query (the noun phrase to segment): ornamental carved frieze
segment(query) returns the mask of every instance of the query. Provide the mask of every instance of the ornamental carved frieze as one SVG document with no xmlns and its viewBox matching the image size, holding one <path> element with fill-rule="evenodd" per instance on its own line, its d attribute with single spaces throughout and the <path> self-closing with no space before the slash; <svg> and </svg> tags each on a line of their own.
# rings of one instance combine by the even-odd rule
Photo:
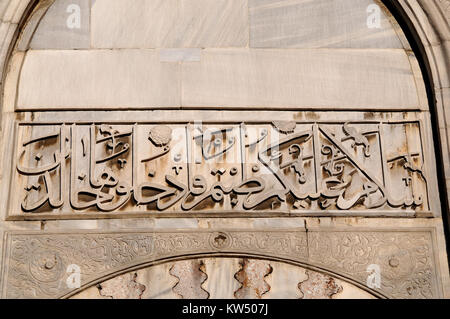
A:
<svg viewBox="0 0 450 319">
<path fill-rule="evenodd" d="M 206 230 L 182 231 L 93 233 L 8 233 L 6 237 L 6 251 L 3 268 L 3 298 L 49 298 L 66 297 L 82 289 L 129 270 L 145 267 L 154 263 L 199 256 L 244 256 L 274 259 L 305 266 L 335 274 L 381 297 L 400 298 L 439 298 L 442 293 L 439 289 L 437 268 L 435 261 L 432 230 L 384 231 L 317 231 L 291 230 L 243 231 L 232 230 L 222 231 Z M 82 288 L 78 289 L 68 287 L 69 277 L 75 268 L 79 270 Z M 368 279 L 374 267 L 378 268 L 379 286 L 370 286 Z"/>
<path fill-rule="evenodd" d="M 69 123 L 49 124 L 19 123 L 16 129 L 17 152 L 11 182 L 19 188 L 11 193 L 8 217 L 12 219 L 97 218 L 104 216 L 125 217 L 154 215 L 165 216 L 248 216 L 331 215 L 335 214 L 356 215 L 411 216 L 430 213 L 426 167 L 420 121 L 301 122 L 285 121 L 274 121 L 270 123 L 209 124 L 205 123 L 152 124 L 140 123 L 119 124 L 109 123 Z"/>
</svg>

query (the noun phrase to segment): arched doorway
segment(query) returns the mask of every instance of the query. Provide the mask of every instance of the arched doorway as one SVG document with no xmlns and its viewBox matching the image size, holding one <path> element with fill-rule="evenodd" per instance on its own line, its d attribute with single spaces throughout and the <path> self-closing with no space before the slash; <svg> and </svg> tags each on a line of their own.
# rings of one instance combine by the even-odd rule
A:
<svg viewBox="0 0 450 319">
<path fill-rule="evenodd" d="M 140 250 L 139 234 L 166 231 L 182 247 L 195 232 L 247 234 L 251 243 L 256 234 L 276 232 L 277 236 L 258 242 L 245 253 L 251 254 L 260 248 L 266 256 L 279 256 L 268 244 L 297 249 L 293 258 L 307 267 L 332 267 L 338 274 L 364 285 L 373 264 L 381 269 L 380 295 L 392 297 L 446 297 L 449 283 L 443 218 L 446 208 L 440 165 L 446 161 L 445 148 L 441 148 L 442 160 L 436 163 L 435 148 L 445 144 L 446 123 L 439 136 L 431 118 L 445 119 L 444 107 L 446 99 L 444 57 L 429 61 L 430 74 L 442 88 L 435 88 L 437 113 L 430 112 L 430 84 L 407 36 L 385 6 L 380 1 L 318 1 L 275 2 L 262 0 L 236 1 L 170 1 L 140 0 L 132 5 L 123 0 L 72 1 L 35 1 L 24 16 L 7 7 L 12 24 L 2 24 L 6 29 L 21 21 L 21 28 L 9 50 L 3 85 L 3 154 L 8 160 L 3 163 L 4 229 L 3 296 L 16 297 L 20 284 L 30 285 L 29 296 L 62 296 L 68 290 L 50 280 L 46 291 L 33 288 L 52 278 L 63 282 L 70 275 L 62 270 L 80 261 L 86 240 L 92 244 L 129 230 L 134 246 L 122 238 L 109 249 L 125 249 L 130 259 L 120 268 L 135 267 L 134 249 Z M 437 43 L 425 44 L 420 33 L 426 55 L 436 51 Z M 300 243 L 278 233 L 300 232 Z M 64 233 L 74 233 L 74 245 L 60 238 Z M 20 254 L 25 247 L 39 247 L 39 253 Z M 228 243 L 243 253 L 246 241 Z M 316 247 L 332 249 L 331 260 Z M 363 255 L 365 260 L 357 268 L 351 265 Z M 231 252 L 221 246 L 216 248 L 219 255 Z M 73 253 L 58 255 L 65 245 Z M 403 10 L 419 10 L 413 6 L 403 6 Z M 185 250 L 186 258 L 198 250 Z M 406 269 L 407 278 L 397 275 Z M 187 235 L 176 235 L 181 228 Z M 85 230 L 89 238 L 80 239 Z M 90 276 L 92 283 L 101 279 Z M 329 243 L 335 235 L 336 245 Z M 114 274 L 105 270 L 104 277 Z"/>
</svg>

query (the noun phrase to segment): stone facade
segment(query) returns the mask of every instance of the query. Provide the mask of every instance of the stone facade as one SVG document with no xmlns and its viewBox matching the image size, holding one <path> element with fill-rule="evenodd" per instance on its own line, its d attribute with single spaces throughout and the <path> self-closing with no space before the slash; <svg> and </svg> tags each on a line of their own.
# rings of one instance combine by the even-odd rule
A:
<svg viewBox="0 0 450 319">
<path fill-rule="evenodd" d="M 387 7 L 379 0 L 306 1 L 238 0 L 130 0 L 0 0 L 0 62 L 2 95 L 0 209 L 1 256 L 0 297 L 7 298 L 450 298 L 450 283 L 444 227 L 448 213 L 447 194 L 439 181 L 450 189 L 449 76 L 450 5 L 447 0 L 395 0 L 417 32 L 432 79 L 422 73 L 419 54 Z M 429 105 L 431 91 L 436 105 Z M 435 160 L 438 146 L 442 157 Z"/>
</svg>

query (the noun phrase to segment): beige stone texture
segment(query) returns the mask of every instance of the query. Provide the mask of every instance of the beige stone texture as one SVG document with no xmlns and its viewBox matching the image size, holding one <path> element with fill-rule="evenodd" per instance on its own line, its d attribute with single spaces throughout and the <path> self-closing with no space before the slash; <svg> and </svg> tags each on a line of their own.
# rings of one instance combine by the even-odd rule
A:
<svg viewBox="0 0 450 319">
<path fill-rule="evenodd" d="M 173 265 L 170 263 L 166 263 L 138 270 L 137 273 L 138 274 L 137 279 L 138 282 L 144 284 L 146 288 L 142 295 L 142 299 L 177 299 L 181 297 L 175 293 L 172 288 L 177 284 L 177 278 L 169 274 L 170 270 Z"/>
<path fill-rule="evenodd" d="M 183 71 L 182 105 L 188 107 L 245 107 L 288 108 L 299 109 L 303 108 L 342 109 L 417 109 L 419 105 L 416 88 L 408 60 L 403 50 L 335 50 L 331 49 L 279 50 L 216 50 L 210 49 L 204 51 L 200 63 L 186 63 L 182 65 Z"/>
<path fill-rule="evenodd" d="M 29 49 L 31 40 L 32 40 L 35 33 L 42 19 L 45 15 L 50 7 L 54 3 L 53 0 L 47 0 L 49 1 L 44 1 L 37 5 L 35 9 L 29 18 L 27 22 L 23 27 L 20 34 L 17 39 L 16 50 L 19 51 L 25 51 Z"/>
<path fill-rule="evenodd" d="M 111 299 L 100 295 L 100 292 L 97 286 L 93 286 L 89 288 L 88 288 L 77 294 L 71 297 L 71 299 Z"/>
<path fill-rule="evenodd" d="M 30 45 L 31 49 L 86 49 L 90 47 L 90 0 L 55 0 L 55 1 L 41 20 L 33 35 Z"/>
<path fill-rule="evenodd" d="M 117 276 L 102 283 L 98 285 L 98 288 L 101 296 L 108 297 L 112 299 L 141 299 L 142 295 L 146 288 L 145 285 L 140 284 L 137 280 L 137 272 L 133 272 L 118 276 Z"/>
<path fill-rule="evenodd" d="M 92 8 L 92 47 L 97 48 L 126 48 L 191 47 L 195 48 L 214 47 L 245 47 L 248 43 L 248 15 L 247 0 L 235 0 L 231 1 L 223 0 L 134 0 L 132 5 L 126 0 L 96 0 Z"/>
<path fill-rule="evenodd" d="M 234 292 L 238 290 L 240 286 L 239 282 L 235 279 L 235 275 L 240 269 L 239 259 L 233 258 L 208 258 L 203 261 L 205 266 L 205 271 L 208 276 L 207 280 L 203 284 L 204 289 L 209 292 L 209 299 L 227 299 L 234 298 Z"/>
<path fill-rule="evenodd" d="M 162 107 L 172 107 L 180 105 L 180 65 L 168 63 L 160 63 L 158 52 L 154 50 L 126 50 L 112 51 L 108 50 L 90 51 L 59 51 L 39 50 L 28 52 L 23 65 L 19 87 L 18 104 L 18 109 L 51 108 L 109 108 L 113 105 L 122 108 L 151 106 Z M 30 85 L 34 86 L 33 90 L 26 89 Z"/>
<path fill-rule="evenodd" d="M 307 270 L 301 267 L 295 267 L 291 265 L 285 263 L 275 262 L 269 262 L 273 269 L 271 273 L 264 279 L 270 287 L 269 291 L 263 295 L 262 299 L 299 299 L 303 297 L 302 293 L 299 289 L 299 283 L 304 282 L 308 278 L 306 274 Z"/>
<path fill-rule="evenodd" d="M 335 280 L 340 287 L 342 287 L 341 291 L 337 293 L 332 296 L 332 299 L 376 299 L 374 296 L 361 289 L 357 288 L 346 282 L 341 280 Z"/>
<path fill-rule="evenodd" d="M 14 112 L 17 94 L 17 86 L 24 57 L 25 57 L 25 53 L 21 52 L 17 52 L 11 59 L 8 72 L 4 84 L 5 91 L 3 98 L 3 112 Z"/>
<path fill-rule="evenodd" d="M 383 7 L 379 1 L 367 0 L 354 1 L 350 0 L 335 1 L 331 0 L 319 0 L 315 1 L 303 0 L 285 0 L 281 1 L 263 0 L 249 0 L 250 24 L 250 46 L 262 48 L 403 48 L 402 44 Z M 371 22 L 370 15 L 376 12 L 373 10 L 379 10 L 379 20 L 380 26 L 370 28 L 367 21 Z"/>
<path fill-rule="evenodd" d="M 9 44 L 12 40 L 17 28 L 17 24 L 13 24 L 8 22 L 2 22 L 0 26 L 1 45 L 0 48 L 0 69 L 4 69 L 4 62 L 6 59 L 9 48 Z"/>
<path fill-rule="evenodd" d="M 366 50 L 362 51 L 346 50 L 274 50 L 244 49 L 240 50 L 218 49 L 208 49 L 201 52 L 200 62 L 165 63 L 157 50 L 125 50 L 113 51 L 105 50 L 83 51 L 28 51 L 22 68 L 17 105 L 18 109 L 132 108 L 190 107 L 259 108 L 370 109 L 403 110 L 420 108 L 414 77 L 405 54 L 402 50 Z M 39 73 L 39 81 L 35 80 Z M 33 90 L 25 89 L 32 86 Z"/>
<path fill-rule="evenodd" d="M 203 260 L 190 259 L 186 260 L 180 261 L 174 263 L 168 272 L 177 279 L 177 283 L 173 286 L 172 291 L 183 299 L 206 299 L 209 297 L 209 293 L 203 288 L 203 284 L 207 279 L 208 277 L 205 271 Z"/>
<path fill-rule="evenodd" d="M 277 298 L 450 298 L 450 281 L 443 215 L 449 215 L 438 177 L 450 191 L 450 131 L 449 102 L 450 72 L 450 0 L 396 0 L 416 32 L 430 71 L 430 83 L 425 83 L 417 52 L 413 52 L 400 26 L 379 0 L 70 0 L 0 0 L 0 157 L 0 298 L 9 298 Z M 405 196 L 410 202 L 415 191 L 426 191 L 424 209 L 412 206 L 328 211 L 326 201 L 312 205 L 310 199 L 299 201 L 272 201 L 258 210 L 239 211 L 229 209 L 231 202 L 213 202 L 200 207 L 192 214 L 175 210 L 165 214 L 151 206 L 136 207 L 133 199 L 118 212 L 91 208 L 74 212 L 66 191 L 61 191 L 66 211 L 54 204 L 27 214 L 20 204 L 27 190 L 38 189 L 42 196 L 51 185 L 32 173 L 17 184 L 18 159 L 27 137 L 39 137 L 39 131 L 48 133 L 64 124 L 66 131 L 76 130 L 76 125 L 103 124 L 142 130 L 136 143 L 151 143 L 149 150 L 117 159 L 109 167 L 125 182 L 138 179 L 130 167 L 159 148 L 142 127 L 153 125 L 178 126 L 202 120 L 215 127 L 231 127 L 240 132 L 233 154 L 250 155 L 258 161 L 258 154 L 243 143 L 253 136 L 245 134 L 248 127 L 269 128 L 269 138 L 294 136 L 306 125 L 347 125 L 348 131 L 334 130 L 320 143 L 341 144 L 381 180 L 382 169 L 393 170 L 398 180 L 389 196 Z M 72 160 L 85 160 L 88 129 L 78 139 L 62 138 L 57 142 L 41 143 L 27 163 L 38 168 L 40 159 L 57 161 L 57 146 L 78 145 L 62 162 L 69 170 Z M 398 126 L 385 131 L 390 154 L 405 152 L 399 163 L 384 166 L 363 152 L 365 124 L 368 131 L 377 126 Z M 166 175 L 188 178 L 187 166 L 177 165 L 173 156 L 159 160 L 153 169 L 160 185 Z M 66 30 L 68 2 L 81 4 L 82 22 L 80 30 Z M 211 181 L 231 181 L 219 171 L 228 165 L 204 165 L 193 170 Z M 74 263 L 82 266 L 82 288 L 76 289 L 66 287 L 67 265 Z M 367 28 L 368 7 L 374 4 L 381 6 L 381 28 Z M 368 267 L 376 263 L 381 268 L 381 288 L 367 287 Z M 326 149 L 314 150 L 305 141 L 305 155 L 326 159 Z M 436 148 L 442 152 L 443 176 L 437 176 Z M 360 175 L 346 172 L 342 176 L 354 178 L 370 193 L 372 185 L 362 183 Z M 139 169 L 138 178 L 153 181 L 150 172 Z M 311 163 L 304 160 L 307 177 L 314 175 Z M 379 140 L 367 133 L 372 152 Z M 436 125 L 441 144 L 435 144 L 432 125 Z M 287 167 L 286 173 L 300 174 L 299 166 Z M 427 97 L 425 85 L 434 86 L 434 96 Z M 242 170 L 254 174 L 254 167 L 242 165 Z M 288 204 L 304 212 L 284 211 Z M 48 179 L 56 181 L 58 167 Z M 276 183 L 268 173 L 264 181 Z M 432 123 L 431 114 L 437 114 L 437 123 Z M 428 98 L 436 102 L 430 111 Z M 296 155 L 294 147 L 285 153 Z M 212 207 L 213 214 L 201 214 Z M 87 170 L 91 163 L 78 166 Z M 349 186 L 346 195 L 356 191 Z M 82 175 L 74 178 L 82 184 Z"/>
</svg>

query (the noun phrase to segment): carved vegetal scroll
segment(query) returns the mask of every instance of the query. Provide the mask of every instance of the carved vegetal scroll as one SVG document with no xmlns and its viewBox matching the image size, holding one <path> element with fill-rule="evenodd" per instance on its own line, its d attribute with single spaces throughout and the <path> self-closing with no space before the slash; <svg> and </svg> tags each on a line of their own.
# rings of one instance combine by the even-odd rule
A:
<svg viewBox="0 0 450 319">
<path fill-rule="evenodd" d="M 18 156 L 13 182 L 20 186 L 20 191 L 11 195 L 10 218 L 68 218 L 80 216 L 84 218 L 97 218 L 103 214 L 118 216 L 130 216 L 154 214 L 173 216 L 187 215 L 260 216 L 275 214 L 321 214 L 346 213 L 395 215 L 429 211 L 427 180 L 419 121 L 334 123 L 301 123 L 276 121 L 266 124 L 239 123 L 222 125 L 212 124 L 70 124 L 47 125 L 21 124 L 18 128 Z"/>
<path fill-rule="evenodd" d="M 287 229 L 283 230 L 262 230 L 258 231 L 230 230 L 225 231 L 203 230 L 156 232 L 74 233 L 9 233 L 6 239 L 6 255 L 3 266 L 3 298 L 53 298 L 67 296 L 78 291 L 67 284 L 70 274 L 67 270 L 69 265 L 76 265 L 80 271 L 81 288 L 101 282 L 112 275 L 166 260 L 212 255 L 272 258 L 278 260 L 328 271 L 347 279 L 367 290 L 368 269 L 375 264 L 379 270 L 380 288 L 375 287 L 370 291 L 381 296 L 397 298 L 437 298 L 442 296 L 438 282 L 439 276 L 435 261 L 432 230 L 397 231 L 393 230 L 341 231 L 309 231 Z M 237 295 L 242 296 L 255 293 L 260 296 L 270 288 L 264 278 L 272 271 L 270 265 L 264 262 L 245 262 L 235 277 L 241 283 L 246 282 L 242 289 L 238 289 Z M 201 265 L 184 260 L 169 272 L 179 280 L 175 292 L 194 281 L 198 289 L 192 293 L 205 298 L 209 295 L 201 288 L 207 277 Z M 260 274 L 255 277 L 251 274 Z"/>
</svg>

